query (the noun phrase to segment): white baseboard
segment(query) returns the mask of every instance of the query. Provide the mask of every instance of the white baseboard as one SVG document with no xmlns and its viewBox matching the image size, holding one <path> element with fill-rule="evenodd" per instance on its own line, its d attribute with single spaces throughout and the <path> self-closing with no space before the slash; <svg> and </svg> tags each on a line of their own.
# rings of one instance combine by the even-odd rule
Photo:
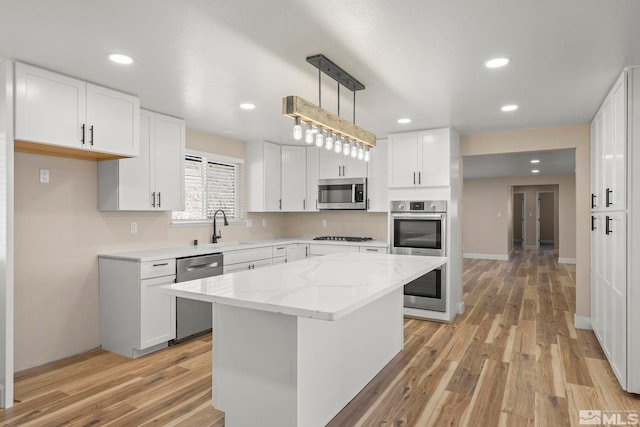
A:
<svg viewBox="0 0 640 427">
<path fill-rule="evenodd" d="M 458 314 L 463 314 L 465 310 L 465 306 L 464 302 L 462 302 L 458 304 Z"/>
<path fill-rule="evenodd" d="M 574 325 L 576 329 L 585 329 L 590 330 L 592 329 L 590 317 L 580 316 L 576 314 L 574 314 Z"/>
<path fill-rule="evenodd" d="M 558 258 L 558 263 L 563 264 L 576 264 L 576 259 L 574 258 Z"/>
<path fill-rule="evenodd" d="M 498 260 L 508 260 L 508 255 L 490 254 L 482 254 L 468 253 L 464 253 L 463 256 L 464 258 L 477 259 Z"/>
</svg>

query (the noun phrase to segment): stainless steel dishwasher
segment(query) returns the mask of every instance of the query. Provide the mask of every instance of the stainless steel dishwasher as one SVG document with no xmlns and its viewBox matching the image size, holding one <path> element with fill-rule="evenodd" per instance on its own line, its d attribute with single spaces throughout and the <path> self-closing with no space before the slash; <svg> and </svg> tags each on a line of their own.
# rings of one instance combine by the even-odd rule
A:
<svg viewBox="0 0 640 427">
<path fill-rule="evenodd" d="M 192 335 L 212 329 L 212 304 L 209 302 L 200 301 L 177 297 L 176 300 L 176 341 L 182 340 Z M 176 261 L 176 282 L 183 282 L 215 276 L 223 274 L 223 253 L 208 254 L 190 257 L 178 258 Z"/>
</svg>

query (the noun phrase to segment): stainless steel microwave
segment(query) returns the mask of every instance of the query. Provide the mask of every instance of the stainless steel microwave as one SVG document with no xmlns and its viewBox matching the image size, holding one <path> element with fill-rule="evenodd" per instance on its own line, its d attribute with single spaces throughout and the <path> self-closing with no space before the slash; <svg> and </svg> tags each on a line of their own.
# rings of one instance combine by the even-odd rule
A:
<svg viewBox="0 0 640 427">
<path fill-rule="evenodd" d="M 367 210 L 367 178 L 339 178 L 337 179 L 320 179 L 318 182 L 318 208 L 321 210 Z"/>
</svg>

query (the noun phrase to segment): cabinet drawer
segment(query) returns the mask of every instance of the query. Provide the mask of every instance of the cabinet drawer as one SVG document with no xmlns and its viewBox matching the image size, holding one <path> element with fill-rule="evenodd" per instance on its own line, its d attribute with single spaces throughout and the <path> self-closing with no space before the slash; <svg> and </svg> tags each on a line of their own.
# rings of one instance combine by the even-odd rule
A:
<svg viewBox="0 0 640 427">
<path fill-rule="evenodd" d="M 274 258 L 278 257 L 282 257 L 286 256 L 286 245 L 280 245 L 278 246 L 274 246 L 272 249 L 272 257 Z"/>
<path fill-rule="evenodd" d="M 343 252 L 359 252 L 359 246 L 343 245 L 326 245 L 310 244 L 310 252 L 311 256 L 325 255 L 334 253 Z"/>
<path fill-rule="evenodd" d="M 362 246 L 359 248 L 360 252 L 367 253 L 387 253 L 387 249 L 386 248 L 376 247 L 364 247 Z"/>
<path fill-rule="evenodd" d="M 245 262 L 233 264 L 225 264 L 223 268 L 225 274 L 241 271 L 246 271 L 267 266 L 272 265 L 272 258 L 267 258 L 269 259 L 264 259 L 260 260 Z"/>
<path fill-rule="evenodd" d="M 224 259 L 224 265 L 227 265 L 269 258 L 270 259 L 273 257 L 272 252 L 272 247 L 267 247 L 248 249 L 241 250 L 227 251 L 223 251 Z"/>
<path fill-rule="evenodd" d="M 141 279 L 145 279 L 170 275 L 176 275 L 176 264 L 175 259 L 164 259 L 155 261 L 145 262 L 141 264 L 140 277 Z"/>
</svg>

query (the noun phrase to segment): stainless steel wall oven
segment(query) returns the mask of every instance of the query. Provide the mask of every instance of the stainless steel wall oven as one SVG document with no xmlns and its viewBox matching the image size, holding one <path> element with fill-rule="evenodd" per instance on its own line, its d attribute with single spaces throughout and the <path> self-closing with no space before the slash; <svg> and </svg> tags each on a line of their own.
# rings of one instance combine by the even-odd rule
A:
<svg viewBox="0 0 640 427">
<path fill-rule="evenodd" d="M 391 253 L 411 255 L 434 256 L 446 257 L 446 201 L 392 201 L 390 209 L 390 223 Z M 446 312 L 446 265 L 442 267 L 424 275 L 405 285 L 404 294 L 404 301 L 405 307 Z"/>
</svg>

